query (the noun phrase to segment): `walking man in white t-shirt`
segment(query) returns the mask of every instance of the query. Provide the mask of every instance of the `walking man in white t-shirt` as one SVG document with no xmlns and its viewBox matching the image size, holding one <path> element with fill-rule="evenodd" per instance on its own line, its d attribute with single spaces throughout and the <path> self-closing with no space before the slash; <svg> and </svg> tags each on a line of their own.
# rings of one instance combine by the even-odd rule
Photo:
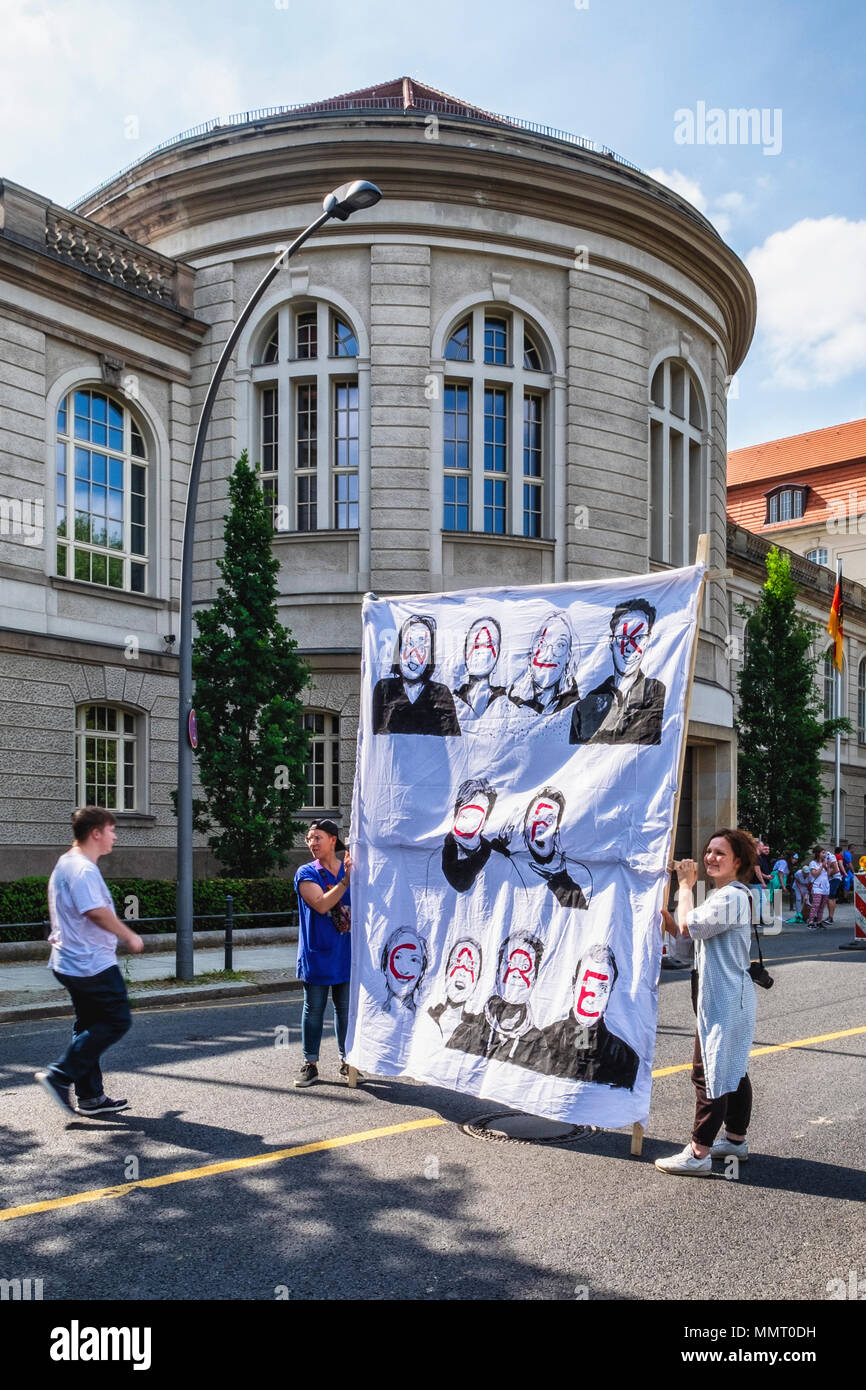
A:
<svg viewBox="0 0 866 1390">
<path fill-rule="evenodd" d="M 59 1060 L 35 1075 L 37 1082 L 66 1113 L 95 1114 L 114 1113 L 127 1108 L 128 1100 L 111 1100 L 104 1092 L 99 1060 L 103 1052 L 127 1032 L 132 1022 L 125 982 L 115 960 L 118 939 L 134 954 L 143 951 L 142 939 L 117 917 L 109 891 L 96 861 L 112 851 L 116 836 L 114 814 L 102 808 L 91 806 L 80 808 L 73 816 L 74 845 L 60 857 L 48 883 L 51 952 L 50 967 L 69 993 L 75 1008 L 72 1042 Z M 74 1086 L 77 1108 L 69 1093 Z"/>
</svg>

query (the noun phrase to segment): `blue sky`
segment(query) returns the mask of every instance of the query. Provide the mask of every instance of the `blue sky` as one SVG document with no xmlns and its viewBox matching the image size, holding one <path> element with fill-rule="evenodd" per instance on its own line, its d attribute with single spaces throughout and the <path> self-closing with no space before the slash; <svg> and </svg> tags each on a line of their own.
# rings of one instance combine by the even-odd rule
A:
<svg viewBox="0 0 866 1390">
<path fill-rule="evenodd" d="M 161 141 L 208 118 L 256 107 L 312 100 L 407 74 L 492 111 L 534 120 L 592 138 L 678 188 L 711 218 L 754 273 L 759 289 L 759 331 L 729 400 L 729 446 L 736 447 L 866 416 L 866 181 L 864 177 L 866 8 L 852 0 L 751 0 L 654 0 L 537 0 L 531 4 L 508 0 L 317 0 L 183 0 L 0 0 L 0 175 L 66 204 Z M 701 102 L 707 112 L 744 107 L 767 111 L 766 144 L 678 143 L 675 133 Z"/>
</svg>

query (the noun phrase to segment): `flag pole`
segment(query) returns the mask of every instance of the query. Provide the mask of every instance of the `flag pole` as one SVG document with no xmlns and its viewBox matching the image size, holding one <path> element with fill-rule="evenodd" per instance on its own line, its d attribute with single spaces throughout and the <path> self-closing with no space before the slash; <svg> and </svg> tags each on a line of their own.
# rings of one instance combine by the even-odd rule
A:
<svg viewBox="0 0 866 1390">
<path fill-rule="evenodd" d="M 835 766 L 834 811 L 833 815 L 834 827 L 834 846 L 842 843 L 841 812 L 841 733 L 838 729 L 835 736 Z M 836 707 L 835 712 L 837 717 L 842 716 L 842 662 L 836 662 Z M 839 602 L 841 607 L 842 559 L 837 558 L 837 585 L 839 593 Z"/>
</svg>

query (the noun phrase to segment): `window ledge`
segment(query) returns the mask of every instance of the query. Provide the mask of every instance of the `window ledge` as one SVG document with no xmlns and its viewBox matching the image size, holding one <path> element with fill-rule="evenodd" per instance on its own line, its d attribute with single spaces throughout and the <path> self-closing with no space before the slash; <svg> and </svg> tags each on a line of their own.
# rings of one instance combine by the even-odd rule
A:
<svg viewBox="0 0 866 1390">
<path fill-rule="evenodd" d="M 138 826 L 147 827 L 155 825 L 157 821 L 156 815 L 147 813 L 131 811 L 115 811 L 111 813 L 115 816 L 118 825 L 123 825 L 134 828 Z"/>
<path fill-rule="evenodd" d="M 471 531 L 454 531 L 442 529 L 442 538 L 450 541 L 457 540 L 464 540 L 482 544 L 497 545 L 505 544 L 529 549 L 540 548 L 554 549 L 555 541 L 551 538 L 530 538 L 519 535 L 499 534 Z"/>
<path fill-rule="evenodd" d="M 310 531 L 273 531 L 273 542 L 286 541 L 301 541 L 312 542 L 323 539 L 335 538 L 358 537 L 360 533 L 360 528 L 347 528 L 343 529 L 326 529 Z"/>
<path fill-rule="evenodd" d="M 116 589 L 86 581 L 75 580 L 53 575 L 49 577 L 51 587 L 63 591 L 116 600 L 124 603 L 147 606 L 156 609 L 168 609 L 169 603 L 168 599 L 161 599 L 145 594 L 137 594 L 130 591 Z"/>
</svg>

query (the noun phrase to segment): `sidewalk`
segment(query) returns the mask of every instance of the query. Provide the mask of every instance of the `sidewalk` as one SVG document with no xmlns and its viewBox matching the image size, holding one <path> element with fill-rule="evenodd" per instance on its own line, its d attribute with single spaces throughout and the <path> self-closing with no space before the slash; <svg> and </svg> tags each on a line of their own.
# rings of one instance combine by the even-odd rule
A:
<svg viewBox="0 0 866 1390">
<path fill-rule="evenodd" d="M 194 963 L 195 977 L 209 977 L 195 984 L 179 983 L 174 978 L 175 962 L 174 953 L 166 953 L 118 956 L 118 963 L 126 979 L 132 1005 L 153 1004 L 271 992 L 301 987 L 296 975 L 297 942 L 281 942 L 270 946 L 234 946 L 232 975 L 227 977 L 223 974 L 224 954 L 223 948 L 196 949 Z M 45 962 L 0 965 L 0 1023 L 24 1019 L 72 1016 L 72 1007 L 68 996 Z"/>
</svg>

